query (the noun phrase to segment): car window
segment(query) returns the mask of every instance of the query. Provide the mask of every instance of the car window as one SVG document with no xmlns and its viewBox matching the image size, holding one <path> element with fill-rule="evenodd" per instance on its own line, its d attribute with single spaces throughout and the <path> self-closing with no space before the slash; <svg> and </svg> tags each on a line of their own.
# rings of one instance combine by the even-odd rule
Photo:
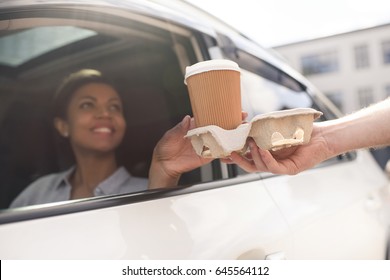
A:
<svg viewBox="0 0 390 280">
<path fill-rule="evenodd" d="M 239 64 L 241 69 L 241 81 L 242 103 L 243 110 L 247 112 L 249 122 L 254 116 L 274 111 L 298 108 L 313 108 L 321 111 L 317 104 L 307 90 L 305 86 L 278 68 L 258 57 L 238 48 L 234 47 L 234 52 L 225 52 L 225 55 Z M 248 174 L 236 165 L 230 165 L 229 170 L 230 176 L 235 177 L 233 176 Z M 321 121 L 325 119 L 325 113 L 321 118 L 315 121 Z"/>
<path fill-rule="evenodd" d="M 196 46 L 190 31 L 180 27 L 173 28 L 172 24 L 138 15 L 135 22 L 131 14 L 121 17 L 115 15 L 115 10 L 105 14 L 83 11 L 52 10 L 52 14 L 47 9 L 40 12 L 38 8 L 29 14 L 26 10 L 23 14 L 13 13 L 13 19 L 8 20 L 11 15 L 6 16 L 8 29 L 0 31 L 0 127 L 2 131 L 0 135 L 0 209 L 7 208 L 17 195 L 33 182 L 42 176 L 67 170 L 75 163 L 69 147 L 65 146 L 54 129 L 51 115 L 53 94 L 64 77 L 77 70 L 91 68 L 106 74 L 115 85 L 122 97 L 127 125 L 126 135 L 118 151 L 119 161 L 133 176 L 147 178 L 150 161 L 154 146 L 166 131 L 181 121 L 184 116 L 191 113 L 187 89 L 184 83 L 184 67 L 197 62 Z M 179 184 L 190 184 L 214 179 L 211 165 L 184 175 Z"/>
<path fill-rule="evenodd" d="M 289 109 L 301 107 L 313 107 L 313 102 L 309 95 L 304 90 L 297 91 L 262 77 L 252 72 L 243 69 L 241 77 L 242 81 L 243 103 L 244 110 L 250 112 L 248 119 L 250 119 L 256 115 L 273 111 Z"/>
<path fill-rule="evenodd" d="M 249 113 L 248 120 L 256 115 L 278 110 L 282 110 L 303 107 L 314 107 L 313 100 L 306 91 L 306 87 L 288 75 L 280 69 L 261 59 L 243 50 L 236 48 L 233 56 L 227 55 L 240 65 L 242 74 L 241 76 L 242 84 L 243 109 Z"/>
</svg>

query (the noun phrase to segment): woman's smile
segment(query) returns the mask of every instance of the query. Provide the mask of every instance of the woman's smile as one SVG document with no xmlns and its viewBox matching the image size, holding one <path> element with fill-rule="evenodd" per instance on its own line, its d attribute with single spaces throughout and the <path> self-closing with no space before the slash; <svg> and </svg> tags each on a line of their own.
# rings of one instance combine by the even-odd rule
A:
<svg viewBox="0 0 390 280">
<path fill-rule="evenodd" d="M 96 125 L 92 127 L 91 131 L 95 133 L 104 134 L 111 134 L 115 133 L 115 127 L 112 125 L 108 125 L 99 124 L 101 125 Z"/>
<path fill-rule="evenodd" d="M 112 134 L 113 132 L 113 130 L 109 128 L 105 127 L 99 127 L 101 128 L 97 128 L 93 129 L 93 132 L 100 133 L 108 134 Z"/>
</svg>

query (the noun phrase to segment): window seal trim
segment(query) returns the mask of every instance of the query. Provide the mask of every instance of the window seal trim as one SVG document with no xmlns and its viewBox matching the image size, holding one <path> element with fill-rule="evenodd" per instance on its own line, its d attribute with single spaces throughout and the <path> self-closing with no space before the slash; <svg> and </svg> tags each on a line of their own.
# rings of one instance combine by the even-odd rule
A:
<svg viewBox="0 0 390 280">
<path fill-rule="evenodd" d="M 79 200 L 52 203 L 2 210 L 0 210 L 0 225 L 45 218 L 76 213 L 114 207 L 166 198 L 189 194 L 227 187 L 233 187 L 237 185 L 254 181 L 263 180 L 258 172 L 254 174 L 248 174 L 233 178 L 223 180 L 207 182 L 188 186 L 182 186 L 166 189 L 158 189 L 126 194 L 99 197 L 95 197 Z"/>
</svg>

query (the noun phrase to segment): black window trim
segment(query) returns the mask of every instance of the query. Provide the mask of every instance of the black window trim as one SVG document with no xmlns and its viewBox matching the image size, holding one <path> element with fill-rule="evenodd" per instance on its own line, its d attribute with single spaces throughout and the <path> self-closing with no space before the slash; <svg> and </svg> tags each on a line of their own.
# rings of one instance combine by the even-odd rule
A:
<svg viewBox="0 0 390 280">
<path fill-rule="evenodd" d="M 259 173 L 243 175 L 238 177 L 207 182 L 186 186 L 181 186 L 172 188 L 158 189 L 126 194 L 107 196 L 95 197 L 77 200 L 72 200 L 55 203 L 42 204 L 17 208 L 8 209 L 4 210 L 0 210 L 0 225 L 38 219 L 77 213 L 121 206 L 172 197 L 229 187 L 242 187 L 240 184 L 262 180 Z"/>
</svg>

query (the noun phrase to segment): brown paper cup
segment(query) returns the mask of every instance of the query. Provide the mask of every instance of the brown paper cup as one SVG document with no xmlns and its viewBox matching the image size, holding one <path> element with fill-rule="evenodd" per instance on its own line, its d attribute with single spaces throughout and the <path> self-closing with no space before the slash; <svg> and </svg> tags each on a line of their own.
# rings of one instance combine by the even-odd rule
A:
<svg viewBox="0 0 390 280">
<path fill-rule="evenodd" d="M 234 129 L 242 123 L 241 93 L 240 80 L 240 70 L 238 66 L 235 62 L 227 60 L 210 60 L 195 64 L 186 68 L 185 82 L 188 88 L 193 113 L 196 127 L 212 125 L 216 125 L 224 129 Z"/>
</svg>

